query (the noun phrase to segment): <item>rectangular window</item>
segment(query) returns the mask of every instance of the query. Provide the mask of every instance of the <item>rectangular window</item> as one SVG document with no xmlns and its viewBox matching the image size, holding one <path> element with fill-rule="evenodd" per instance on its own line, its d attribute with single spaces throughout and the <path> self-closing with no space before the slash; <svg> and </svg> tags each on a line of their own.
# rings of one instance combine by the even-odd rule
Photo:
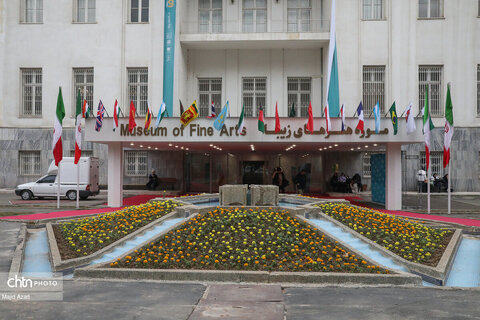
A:
<svg viewBox="0 0 480 320">
<path fill-rule="evenodd" d="M 199 87 L 199 116 L 202 117 L 209 116 L 211 112 L 211 105 L 213 101 L 215 107 L 215 111 L 218 116 L 221 108 L 222 78 L 214 78 L 212 79 L 198 79 Z"/>
<path fill-rule="evenodd" d="M 430 162 L 431 174 L 433 177 L 433 174 L 437 174 L 439 178 L 443 177 L 444 174 L 443 169 L 443 151 L 430 151 Z M 424 168 L 426 171 L 426 154 L 423 150 L 420 155 L 420 162 L 421 168 Z"/>
<path fill-rule="evenodd" d="M 92 23 L 96 22 L 96 0 L 76 0 L 76 17 L 75 22 L 82 23 Z"/>
<path fill-rule="evenodd" d="M 477 116 L 480 116 L 480 64 L 478 65 L 477 66 Z"/>
<path fill-rule="evenodd" d="M 257 117 L 261 107 L 264 111 L 264 116 L 266 116 L 265 112 L 266 100 L 266 78 L 242 78 L 242 89 L 243 105 L 245 106 L 244 115 L 246 117 Z"/>
<path fill-rule="evenodd" d="M 81 157 L 92 157 L 94 156 L 93 151 L 94 150 L 81 150 Z M 70 157 L 74 157 L 75 155 L 75 150 L 70 150 Z"/>
<path fill-rule="evenodd" d="M 18 157 L 19 161 L 18 167 L 20 176 L 39 175 L 41 174 L 41 163 L 40 159 L 41 151 L 19 151 Z"/>
<path fill-rule="evenodd" d="M 295 104 L 295 116 L 308 117 L 308 110 L 309 104 L 311 100 L 311 78 L 287 78 L 288 100 L 288 113 L 290 116 L 290 110 L 293 104 Z"/>
<path fill-rule="evenodd" d="M 438 18 L 443 17 L 443 0 L 419 0 L 419 18 Z"/>
<path fill-rule="evenodd" d="M 148 68 L 127 68 L 128 78 L 128 85 L 127 89 L 128 95 L 128 103 L 129 105 L 132 100 L 139 115 L 145 115 L 147 111 L 148 101 Z"/>
<path fill-rule="evenodd" d="M 22 0 L 23 8 L 23 17 L 22 22 L 27 23 L 43 23 L 43 0 Z"/>
<path fill-rule="evenodd" d="M 72 105 L 73 105 L 72 110 L 72 115 L 75 115 L 76 109 L 76 99 L 79 90 L 82 98 L 82 105 L 85 98 L 89 106 L 93 108 L 94 83 L 94 68 L 73 68 L 73 87 L 74 88 L 73 92 Z"/>
<path fill-rule="evenodd" d="M 149 22 L 149 0 L 131 0 L 130 3 L 130 22 L 135 23 L 145 22 Z"/>
<path fill-rule="evenodd" d="M 34 69 L 21 69 L 22 97 L 22 101 L 21 105 L 20 116 L 25 117 L 38 117 L 42 115 L 42 68 L 36 68 Z"/>
<path fill-rule="evenodd" d="M 267 32 L 267 0 L 243 0 L 243 32 Z"/>
<path fill-rule="evenodd" d="M 126 176 L 147 176 L 147 152 L 143 151 L 125 151 L 125 172 Z"/>
<path fill-rule="evenodd" d="M 443 116 L 443 109 L 441 101 L 442 91 L 442 72 L 443 66 L 419 66 L 419 107 L 421 110 L 424 106 L 425 98 L 425 94 L 428 87 L 429 104 L 429 108 L 431 116 Z"/>
<path fill-rule="evenodd" d="M 370 163 L 371 157 L 371 153 L 365 152 L 367 153 L 363 153 L 362 157 L 362 161 L 363 167 L 362 165 L 363 174 L 363 178 L 371 178 L 371 161 Z"/>
<path fill-rule="evenodd" d="M 383 14 L 383 0 L 363 0 L 363 19 L 366 20 L 380 20 L 384 19 Z"/>
<path fill-rule="evenodd" d="M 311 4 L 311 0 L 287 0 L 287 28 L 288 32 L 310 32 L 311 16 L 312 7 Z"/>
<path fill-rule="evenodd" d="M 385 66 L 363 66 L 363 100 L 364 114 L 367 118 L 370 115 L 376 103 L 379 102 L 380 108 L 380 112 L 384 114 L 385 94 Z"/>
<path fill-rule="evenodd" d="M 222 0 L 199 0 L 199 33 L 221 33 L 223 29 L 223 17 L 222 10 L 223 12 L 222 4 Z"/>
</svg>

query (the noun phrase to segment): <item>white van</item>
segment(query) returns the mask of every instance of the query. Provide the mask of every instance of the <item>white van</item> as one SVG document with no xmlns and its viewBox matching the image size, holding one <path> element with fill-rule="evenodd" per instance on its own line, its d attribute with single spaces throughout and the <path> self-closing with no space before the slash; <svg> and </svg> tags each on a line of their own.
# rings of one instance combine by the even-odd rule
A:
<svg viewBox="0 0 480 320">
<path fill-rule="evenodd" d="M 34 197 L 57 197 L 58 184 L 57 177 L 58 169 L 53 160 L 47 172 L 47 175 L 34 182 L 23 184 L 16 187 L 15 194 L 19 196 L 24 200 L 28 200 Z M 81 157 L 79 161 L 79 191 L 80 199 L 86 199 L 90 196 L 96 196 L 99 192 L 99 162 L 98 158 L 90 157 Z M 60 196 L 65 197 L 71 200 L 76 200 L 77 180 L 77 165 L 74 165 L 74 157 L 64 157 L 60 164 Z"/>
</svg>

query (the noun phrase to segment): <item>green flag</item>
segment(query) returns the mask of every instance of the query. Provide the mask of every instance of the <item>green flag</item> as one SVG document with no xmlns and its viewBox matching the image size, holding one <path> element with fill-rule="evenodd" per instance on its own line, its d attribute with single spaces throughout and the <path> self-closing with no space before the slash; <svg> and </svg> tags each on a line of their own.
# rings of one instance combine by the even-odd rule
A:
<svg viewBox="0 0 480 320">
<path fill-rule="evenodd" d="M 395 101 L 390 108 L 389 111 L 391 116 L 392 126 L 393 124 L 394 135 L 396 135 L 398 131 L 398 119 L 396 111 L 396 108 Z"/>
<path fill-rule="evenodd" d="M 289 112 L 289 117 L 290 117 L 294 118 L 296 115 L 295 105 L 293 101 L 292 106 Z"/>
<path fill-rule="evenodd" d="M 243 104 L 242 109 L 237 126 L 237 132 L 241 134 L 243 130 L 245 124 L 244 121 L 244 106 Z"/>
</svg>

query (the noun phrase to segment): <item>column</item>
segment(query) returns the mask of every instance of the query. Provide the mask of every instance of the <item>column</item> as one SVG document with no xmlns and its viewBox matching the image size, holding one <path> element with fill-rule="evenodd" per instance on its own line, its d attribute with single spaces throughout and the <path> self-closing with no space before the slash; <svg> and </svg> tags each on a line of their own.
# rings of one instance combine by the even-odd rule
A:
<svg viewBox="0 0 480 320">
<path fill-rule="evenodd" d="M 108 207 L 119 207 L 123 205 L 123 150 L 122 145 L 119 141 L 114 143 L 109 143 L 108 146 Z"/>
<path fill-rule="evenodd" d="M 402 206 L 402 177 L 401 148 L 401 143 L 387 143 L 386 148 L 386 182 L 385 186 L 386 190 L 386 210 L 401 210 Z"/>
</svg>

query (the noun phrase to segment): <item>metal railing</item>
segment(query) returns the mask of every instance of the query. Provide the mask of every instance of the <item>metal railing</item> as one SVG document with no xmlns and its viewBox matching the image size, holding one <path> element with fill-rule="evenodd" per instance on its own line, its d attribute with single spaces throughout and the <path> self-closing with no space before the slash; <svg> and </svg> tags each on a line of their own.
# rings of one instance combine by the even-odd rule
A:
<svg viewBox="0 0 480 320">
<path fill-rule="evenodd" d="M 241 20 L 224 20 L 220 22 L 211 21 L 190 21 L 182 22 L 180 32 L 184 34 L 223 34 L 252 33 L 310 33 L 329 32 L 330 24 L 330 20 L 321 19 L 319 20 L 314 19 L 302 20 L 283 20 L 252 21 L 248 23 Z"/>
</svg>

